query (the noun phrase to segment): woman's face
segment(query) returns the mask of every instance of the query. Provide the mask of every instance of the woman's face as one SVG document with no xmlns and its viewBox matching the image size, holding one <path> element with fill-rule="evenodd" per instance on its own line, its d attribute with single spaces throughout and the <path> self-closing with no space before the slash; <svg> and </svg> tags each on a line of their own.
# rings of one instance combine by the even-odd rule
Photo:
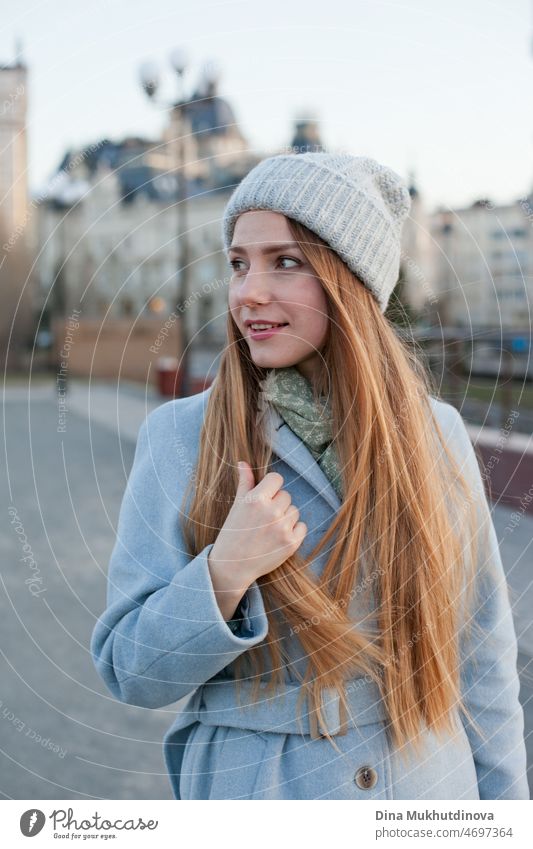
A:
<svg viewBox="0 0 533 849">
<path fill-rule="evenodd" d="M 327 303 L 324 289 L 292 237 L 285 215 L 273 211 L 253 210 L 241 214 L 237 219 L 228 256 L 232 271 L 229 287 L 229 308 L 233 318 L 249 347 L 251 357 L 256 365 L 263 368 L 279 368 L 293 365 L 312 382 L 322 368 L 323 360 L 318 352 L 324 344 L 328 326 Z M 270 332 L 257 332 L 249 325 L 250 321 L 267 324 L 271 323 L 287 325 Z"/>
</svg>

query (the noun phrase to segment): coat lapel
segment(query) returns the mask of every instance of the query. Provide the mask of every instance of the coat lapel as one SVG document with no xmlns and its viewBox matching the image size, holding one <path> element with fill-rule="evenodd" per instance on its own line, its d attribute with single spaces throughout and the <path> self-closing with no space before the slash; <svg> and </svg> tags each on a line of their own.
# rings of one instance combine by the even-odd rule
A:
<svg viewBox="0 0 533 849">
<path fill-rule="evenodd" d="M 341 507 L 341 502 L 333 486 L 305 444 L 289 427 L 275 408 L 269 403 L 264 415 L 265 423 L 265 432 L 274 453 L 282 460 L 290 466 L 318 492 L 335 511 Z"/>
</svg>

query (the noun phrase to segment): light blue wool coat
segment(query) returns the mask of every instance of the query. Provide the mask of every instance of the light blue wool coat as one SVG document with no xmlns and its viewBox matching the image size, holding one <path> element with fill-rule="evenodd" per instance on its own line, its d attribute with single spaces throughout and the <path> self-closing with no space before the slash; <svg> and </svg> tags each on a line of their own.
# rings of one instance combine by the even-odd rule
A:
<svg viewBox="0 0 533 849">
<path fill-rule="evenodd" d="M 164 755 L 175 799 L 528 799 L 523 712 L 518 699 L 517 647 L 504 572 L 476 457 L 460 415 L 450 404 L 430 399 L 436 419 L 476 494 L 483 541 L 478 560 L 490 568 L 478 579 L 480 598 L 475 617 L 485 633 L 461 637 L 462 689 L 466 704 L 486 736 L 483 742 L 469 725 L 458 720 L 455 733 L 439 737 L 425 730 L 423 755 L 402 760 L 386 739 L 386 714 L 376 685 L 361 676 L 347 685 L 351 715 L 347 734 L 335 736 L 338 753 L 325 738 L 316 736 L 315 716 L 306 703 L 297 717 L 296 698 L 307 661 L 298 637 L 281 618 L 283 648 L 288 655 L 287 693 L 253 703 L 244 684 L 239 707 L 231 666 L 237 656 L 266 639 L 268 627 L 260 586 L 255 581 L 244 596 L 245 619 L 234 634 L 218 608 L 208 569 L 209 545 L 195 557 L 188 555 L 180 528 L 179 511 L 188 478 L 194 473 L 209 389 L 197 395 L 168 402 L 151 412 L 140 429 L 133 465 L 121 508 L 116 541 L 109 567 L 107 608 L 95 625 L 90 648 L 97 669 L 112 694 L 122 702 L 156 709 L 186 698 L 163 740 Z M 309 532 L 298 552 L 306 556 L 330 524 L 340 505 L 336 492 L 306 447 L 271 406 L 264 425 L 274 451 L 273 469 L 279 472 Z M 333 690 L 324 696 L 325 722 L 333 735 L 339 728 L 339 702 Z M 349 609 L 353 621 L 369 613 L 366 593 L 354 594 Z M 310 566 L 317 575 L 324 566 L 327 549 Z M 370 767 L 370 780 L 361 782 L 361 768 Z"/>
</svg>

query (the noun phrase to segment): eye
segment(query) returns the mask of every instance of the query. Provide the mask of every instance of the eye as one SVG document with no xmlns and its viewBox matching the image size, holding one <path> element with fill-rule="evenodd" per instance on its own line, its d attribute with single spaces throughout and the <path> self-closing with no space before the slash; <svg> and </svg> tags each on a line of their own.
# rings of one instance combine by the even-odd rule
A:
<svg viewBox="0 0 533 849">
<path fill-rule="evenodd" d="M 244 262 L 238 259 L 234 259 L 229 261 L 229 265 L 234 271 L 238 271 L 242 270 L 238 264 Z M 278 258 L 280 263 L 286 261 L 292 262 L 297 264 L 295 265 L 301 265 L 300 260 L 292 257 L 287 256 L 283 256 Z"/>
<path fill-rule="evenodd" d="M 291 257 L 286 256 L 284 257 L 280 257 L 280 262 L 286 260 L 287 260 L 290 262 L 294 262 L 298 265 L 300 264 L 299 260 L 296 259 Z"/>
</svg>

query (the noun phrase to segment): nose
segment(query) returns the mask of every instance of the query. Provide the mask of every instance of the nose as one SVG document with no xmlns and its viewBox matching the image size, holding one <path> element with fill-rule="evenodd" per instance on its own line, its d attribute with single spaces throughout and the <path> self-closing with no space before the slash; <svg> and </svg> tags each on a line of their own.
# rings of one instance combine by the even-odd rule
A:
<svg viewBox="0 0 533 849">
<path fill-rule="evenodd" d="M 241 277 L 237 285 L 237 293 L 236 298 L 239 305 L 245 305 L 251 303 L 264 303 L 269 301 L 271 296 L 269 274 L 265 269 L 257 266 L 253 269 L 251 265 L 245 277 Z"/>
</svg>

